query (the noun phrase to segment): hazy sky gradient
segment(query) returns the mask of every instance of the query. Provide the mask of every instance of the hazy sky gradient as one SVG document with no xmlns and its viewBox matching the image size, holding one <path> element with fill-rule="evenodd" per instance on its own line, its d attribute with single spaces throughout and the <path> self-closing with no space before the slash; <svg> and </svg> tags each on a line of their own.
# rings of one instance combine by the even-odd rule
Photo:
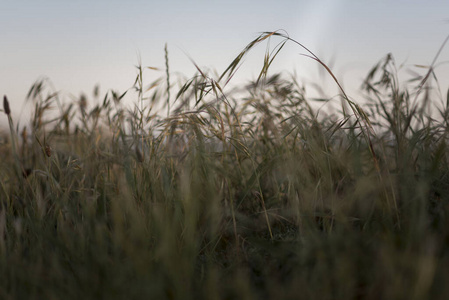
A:
<svg viewBox="0 0 449 300">
<path fill-rule="evenodd" d="M 77 96 L 83 91 L 89 94 L 96 84 L 100 84 L 102 94 L 110 88 L 122 92 L 132 85 L 136 75 L 136 66 L 140 54 L 144 66 L 164 67 L 164 44 L 168 43 L 171 72 L 179 71 L 190 77 L 196 71 L 186 55 L 190 56 L 202 67 L 208 67 L 221 72 L 244 47 L 261 32 L 283 29 L 294 39 L 304 44 L 328 63 L 335 58 L 334 70 L 347 86 L 358 86 L 362 75 L 387 53 L 392 52 L 398 63 L 429 65 L 439 47 L 449 33 L 449 1 L 364 1 L 360 0 L 286 1 L 126 1 L 32 1 L 16 0 L 0 2 L 0 92 L 9 96 L 13 109 L 20 107 L 32 83 L 41 76 L 49 77 L 57 89 Z M 276 61 L 273 70 L 297 71 L 301 78 L 316 78 L 317 65 L 299 54 L 305 51 L 290 43 Z M 261 70 L 264 46 L 249 56 L 237 80 L 252 79 Z M 439 70 L 444 76 L 439 80 L 445 85 L 448 81 L 448 66 L 442 65 Z M 449 47 L 443 50 L 439 62 L 447 61 L 449 57 Z M 147 84 L 160 74 L 148 75 Z"/>
</svg>

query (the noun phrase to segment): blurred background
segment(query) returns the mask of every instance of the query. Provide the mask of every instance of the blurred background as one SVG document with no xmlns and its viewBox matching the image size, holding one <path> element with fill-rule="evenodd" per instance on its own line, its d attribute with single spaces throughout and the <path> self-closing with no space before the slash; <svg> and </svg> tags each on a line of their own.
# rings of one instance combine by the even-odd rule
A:
<svg viewBox="0 0 449 300">
<path fill-rule="evenodd" d="M 290 37 L 306 46 L 330 66 L 351 96 L 356 97 L 357 90 L 370 68 L 386 55 L 392 53 L 399 69 L 410 69 L 422 73 L 428 71 L 421 66 L 429 66 L 449 32 L 449 2 L 432 0 L 418 1 L 380 1 L 334 0 L 307 1 L 303 0 L 257 1 L 238 0 L 218 1 L 193 0 L 189 1 L 88 1 L 17 0 L 0 2 L 0 94 L 8 96 L 15 117 L 26 121 L 25 98 L 32 84 L 39 78 L 47 77 L 66 99 L 84 94 L 91 95 L 95 85 L 100 85 L 100 96 L 110 89 L 123 92 L 133 85 L 137 72 L 136 65 L 157 67 L 163 70 L 146 73 L 144 80 L 149 83 L 165 73 L 164 46 L 168 45 L 170 72 L 179 72 L 190 78 L 196 71 L 190 57 L 202 68 L 221 73 L 248 43 L 265 31 L 285 30 Z M 338 93 L 333 83 L 315 61 L 301 55 L 305 51 L 293 43 L 288 42 L 273 64 L 270 73 L 283 71 L 297 74 L 299 81 L 321 83 L 331 96 Z M 247 58 L 232 82 L 237 85 L 257 78 L 263 63 L 266 43 L 255 49 Z M 446 63 L 449 57 L 449 46 L 442 50 L 437 71 L 443 94 L 446 93 L 449 80 L 449 67 Z M 271 39 L 270 46 L 274 47 L 281 39 Z M 0 123 L 5 124 L 7 118 L 1 117 Z M 131 96 L 125 101 L 136 101 Z"/>
</svg>

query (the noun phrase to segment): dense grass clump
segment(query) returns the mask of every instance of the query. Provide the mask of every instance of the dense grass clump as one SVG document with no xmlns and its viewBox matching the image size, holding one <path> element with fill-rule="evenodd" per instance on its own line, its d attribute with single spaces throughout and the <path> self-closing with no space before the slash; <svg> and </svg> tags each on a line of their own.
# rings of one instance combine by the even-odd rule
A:
<svg viewBox="0 0 449 300">
<path fill-rule="evenodd" d="M 140 67 L 133 89 L 137 100 L 131 109 L 121 102 L 125 94 L 109 91 L 100 100 L 97 89 L 92 100 L 83 95 L 75 102 L 65 102 L 42 80 L 33 85 L 28 96 L 35 108 L 30 125 L 19 129 L 12 118 L 7 97 L 3 101 L 5 117 L 9 120 L 10 134 L 2 136 L 0 173 L 0 299 L 388 299 L 447 299 L 449 295 L 449 225 L 448 102 L 441 101 L 432 84 L 433 65 L 428 74 L 406 84 L 400 84 L 392 56 L 388 56 L 372 69 L 363 86 L 365 99 L 353 102 L 341 88 L 339 109 L 318 111 L 307 96 L 305 87 L 282 74 L 268 75 L 268 68 L 286 42 L 298 43 L 279 33 L 264 33 L 248 45 L 217 80 L 198 68 L 198 75 L 175 86 L 168 70 L 168 57 L 164 76 L 147 86 L 143 81 L 144 68 Z M 268 38 L 284 38 L 274 51 L 267 51 L 261 74 L 255 82 L 232 92 L 226 87 L 247 51 Z M 338 80 L 321 60 L 299 44 L 314 59 L 326 69 L 340 88 Z"/>
</svg>

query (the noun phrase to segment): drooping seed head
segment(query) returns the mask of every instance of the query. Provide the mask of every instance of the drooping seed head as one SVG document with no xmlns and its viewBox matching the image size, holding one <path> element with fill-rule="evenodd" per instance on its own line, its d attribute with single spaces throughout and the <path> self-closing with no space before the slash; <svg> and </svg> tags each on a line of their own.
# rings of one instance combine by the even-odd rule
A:
<svg viewBox="0 0 449 300">
<path fill-rule="evenodd" d="M 45 152 L 47 156 L 47 157 L 51 157 L 52 153 L 52 148 L 48 145 L 46 145 L 45 148 Z"/>
<path fill-rule="evenodd" d="M 135 148 L 137 160 L 140 162 L 143 162 L 144 161 L 144 157 L 142 153 L 138 147 Z"/>
</svg>

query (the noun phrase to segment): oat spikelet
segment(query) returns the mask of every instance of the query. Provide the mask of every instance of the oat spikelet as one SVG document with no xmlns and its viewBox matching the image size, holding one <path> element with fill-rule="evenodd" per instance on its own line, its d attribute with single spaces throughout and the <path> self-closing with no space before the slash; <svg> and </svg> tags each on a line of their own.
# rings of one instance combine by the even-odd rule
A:
<svg viewBox="0 0 449 300">
<path fill-rule="evenodd" d="M 144 157 L 142 153 L 138 147 L 135 148 L 137 160 L 140 162 L 143 162 L 144 161 Z"/>
<path fill-rule="evenodd" d="M 52 150 L 50 146 L 48 145 L 46 145 L 45 148 L 45 152 L 47 156 L 47 157 L 51 157 L 52 153 Z"/>
</svg>

